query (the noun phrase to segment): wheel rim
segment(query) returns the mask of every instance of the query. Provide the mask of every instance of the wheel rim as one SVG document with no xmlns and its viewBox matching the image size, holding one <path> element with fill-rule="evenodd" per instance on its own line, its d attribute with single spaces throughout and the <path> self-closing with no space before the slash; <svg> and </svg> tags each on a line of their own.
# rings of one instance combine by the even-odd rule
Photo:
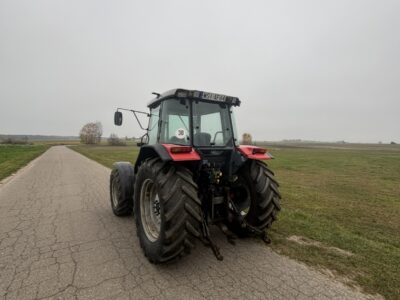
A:
<svg viewBox="0 0 400 300">
<path fill-rule="evenodd" d="M 117 207 L 118 205 L 118 190 L 115 178 L 112 183 L 112 202 L 114 207 Z"/>
<path fill-rule="evenodd" d="M 154 182 L 150 179 L 146 179 L 142 185 L 140 197 L 140 212 L 142 224 L 145 233 L 148 239 L 152 242 L 156 241 L 160 234 L 161 220 L 160 201 L 156 189 Z"/>
<path fill-rule="evenodd" d="M 240 180 L 239 179 L 235 187 L 232 192 L 231 198 L 236 210 L 237 210 L 242 218 L 246 217 L 250 210 L 251 202 L 250 190 L 246 184 Z"/>
</svg>

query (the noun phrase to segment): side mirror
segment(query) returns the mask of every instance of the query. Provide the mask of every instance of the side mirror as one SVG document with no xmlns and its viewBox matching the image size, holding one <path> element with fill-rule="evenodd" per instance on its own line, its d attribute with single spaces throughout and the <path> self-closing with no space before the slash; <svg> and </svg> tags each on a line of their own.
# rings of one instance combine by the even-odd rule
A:
<svg viewBox="0 0 400 300">
<path fill-rule="evenodd" d="M 122 124 L 123 117 L 121 112 L 117 111 L 116 111 L 114 115 L 114 124 L 117 126 L 121 126 Z"/>
</svg>

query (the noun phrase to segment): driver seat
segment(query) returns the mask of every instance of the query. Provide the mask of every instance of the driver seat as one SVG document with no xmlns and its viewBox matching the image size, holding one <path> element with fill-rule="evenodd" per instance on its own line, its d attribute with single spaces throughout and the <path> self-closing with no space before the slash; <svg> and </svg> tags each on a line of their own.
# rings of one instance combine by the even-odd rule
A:
<svg viewBox="0 0 400 300">
<path fill-rule="evenodd" d="M 194 138 L 195 143 L 199 146 L 211 146 L 211 136 L 209 133 L 199 132 L 197 133 L 195 133 Z"/>
</svg>

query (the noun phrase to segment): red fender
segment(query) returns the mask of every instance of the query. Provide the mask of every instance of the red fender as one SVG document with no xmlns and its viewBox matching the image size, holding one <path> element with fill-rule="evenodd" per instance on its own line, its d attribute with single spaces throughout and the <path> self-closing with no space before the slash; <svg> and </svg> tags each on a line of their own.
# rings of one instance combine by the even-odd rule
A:
<svg viewBox="0 0 400 300">
<path fill-rule="evenodd" d="M 244 156 L 249 159 L 262 160 L 268 160 L 273 159 L 273 157 L 266 149 L 255 146 L 247 145 L 241 145 L 237 147 L 238 151 Z"/>
<path fill-rule="evenodd" d="M 201 158 L 199 154 L 190 146 L 186 146 L 173 144 L 162 144 L 169 154 L 172 160 L 175 161 L 194 161 L 201 160 Z"/>
</svg>

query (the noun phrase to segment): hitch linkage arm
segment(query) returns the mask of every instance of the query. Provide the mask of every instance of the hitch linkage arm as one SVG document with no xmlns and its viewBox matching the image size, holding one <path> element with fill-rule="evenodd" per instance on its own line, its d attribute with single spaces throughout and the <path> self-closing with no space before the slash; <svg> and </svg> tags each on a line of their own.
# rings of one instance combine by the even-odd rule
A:
<svg viewBox="0 0 400 300">
<path fill-rule="evenodd" d="M 210 246 L 216 258 L 221 261 L 223 260 L 223 256 L 221 254 L 219 250 L 219 248 L 211 239 L 209 230 L 208 225 L 203 215 L 202 228 L 203 238 L 201 239 L 202 241 L 206 246 Z"/>
</svg>

